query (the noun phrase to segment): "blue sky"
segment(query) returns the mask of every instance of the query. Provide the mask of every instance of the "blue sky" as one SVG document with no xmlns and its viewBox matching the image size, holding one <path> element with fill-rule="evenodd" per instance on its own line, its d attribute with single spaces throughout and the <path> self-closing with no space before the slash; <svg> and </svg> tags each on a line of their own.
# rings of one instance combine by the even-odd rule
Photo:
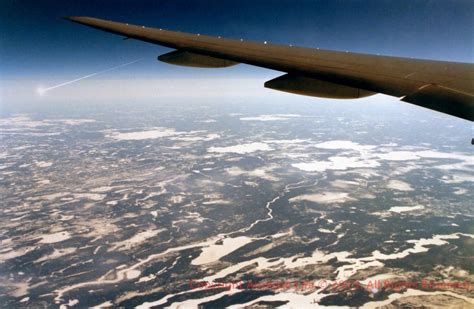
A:
<svg viewBox="0 0 474 309">
<path fill-rule="evenodd" d="M 467 0 L 429 1 L 425 0 L 363 1 L 294 1 L 280 0 L 200 1 L 186 0 L 124 1 L 62 0 L 25 1 L 1 0 L 0 5 L 0 28 L 2 32 L 0 47 L 1 79 L 32 79 L 53 80 L 87 74 L 140 58 L 144 60 L 137 64 L 105 74 L 102 78 L 181 77 L 206 76 L 210 75 L 239 77 L 266 74 L 264 69 L 242 66 L 221 70 L 199 70 L 172 66 L 155 61 L 158 55 L 170 51 L 166 48 L 132 40 L 124 41 L 118 36 L 95 30 L 63 20 L 61 16 L 78 15 L 91 16 L 175 30 L 247 39 L 330 49 L 411 57 L 466 62 L 473 62 L 474 1 Z"/>
</svg>

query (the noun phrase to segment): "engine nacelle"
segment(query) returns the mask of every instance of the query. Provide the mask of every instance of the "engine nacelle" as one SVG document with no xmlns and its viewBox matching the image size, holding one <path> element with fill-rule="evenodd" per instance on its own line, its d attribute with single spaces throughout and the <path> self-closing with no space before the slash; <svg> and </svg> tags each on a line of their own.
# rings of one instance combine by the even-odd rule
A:
<svg viewBox="0 0 474 309">
<path fill-rule="evenodd" d="M 158 56 L 158 60 L 167 63 L 176 65 L 193 67 L 206 68 L 219 68 L 233 66 L 239 63 L 227 60 L 204 55 L 202 55 L 186 51 L 177 50 L 172 52 Z"/>
<path fill-rule="evenodd" d="M 361 89 L 311 78 L 288 74 L 284 75 L 266 82 L 264 86 L 271 89 L 302 95 L 327 98 L 340 99 L 353 99 L 365 97 L 376 94 L 376 93 Z"/>
</svg>

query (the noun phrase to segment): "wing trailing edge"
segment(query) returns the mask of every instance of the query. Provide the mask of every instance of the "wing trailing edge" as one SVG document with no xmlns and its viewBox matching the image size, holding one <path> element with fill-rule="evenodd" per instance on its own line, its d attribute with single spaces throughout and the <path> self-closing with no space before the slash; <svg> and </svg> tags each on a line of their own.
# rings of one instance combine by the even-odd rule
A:
<svg viewBox="0 0 474 309">
<path fill-rule="evenodd" d="M 473 108 L 474 96 L 434 84 L 430 84 L 422 87 L 417 91 L 402 98 L 402 101 L 410 103 L 454 116 L 468 119 L 472 121 L 474 120 L 474 106 Z"/>
</svg>

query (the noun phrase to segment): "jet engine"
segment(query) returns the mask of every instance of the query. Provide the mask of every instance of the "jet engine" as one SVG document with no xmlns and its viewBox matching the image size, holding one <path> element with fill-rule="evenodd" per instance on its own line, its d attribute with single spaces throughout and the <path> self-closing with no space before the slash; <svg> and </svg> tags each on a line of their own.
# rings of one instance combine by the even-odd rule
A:
<svg viewBox="0 0 474 309">
<path fill-rule="evenodd" d="M 376 93 L 361 89 L 338 84 L 302 76 L 286 74 L 266 82 L 264 86 L 271 89 L 302 95 L 327 98 L 340 99 L 355 99 L 370 96 L 376 94 Z"/>
</svg>

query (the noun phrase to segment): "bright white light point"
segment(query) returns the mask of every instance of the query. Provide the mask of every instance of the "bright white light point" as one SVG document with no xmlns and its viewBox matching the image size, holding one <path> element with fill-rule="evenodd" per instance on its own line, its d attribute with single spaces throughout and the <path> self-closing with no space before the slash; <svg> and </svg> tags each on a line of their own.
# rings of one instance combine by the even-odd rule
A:
<svg viewBox="0 0 474 309">
<path fill-rule="evenodd" d="M 37 91 L 38 95 L 43 96 L 46 92 L 46 90 L 44 88 L 40 87 L 39 86 L 36 90 L 36 93 Z"/>
</svg>

